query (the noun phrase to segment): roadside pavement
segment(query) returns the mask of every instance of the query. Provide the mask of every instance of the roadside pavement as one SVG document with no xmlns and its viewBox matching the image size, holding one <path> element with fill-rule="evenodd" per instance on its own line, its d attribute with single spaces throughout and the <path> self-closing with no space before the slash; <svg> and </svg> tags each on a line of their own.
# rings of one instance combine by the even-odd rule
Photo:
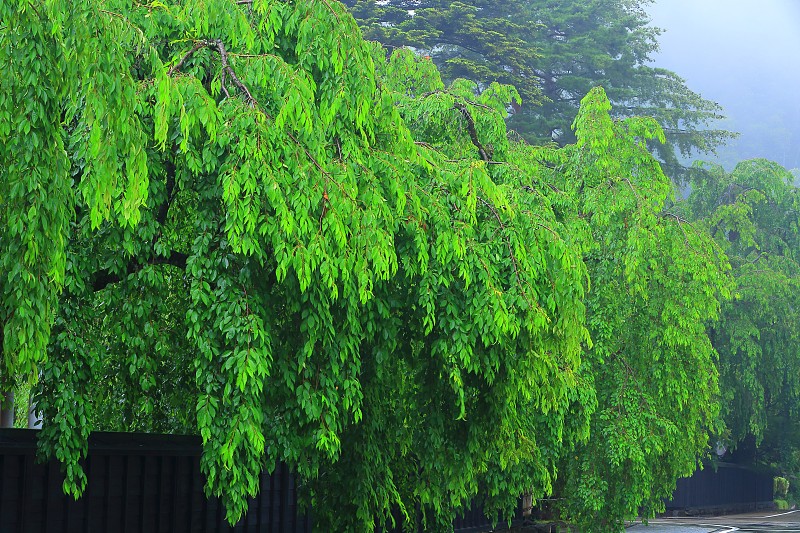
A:
<svg viewBox="0 0 800 533">
<path fill-rule="evenodd" d="M 628 528 L 626 532 L 633 533 L 723 533 L 742 532 L 761 533 L 800 532 L 800 509 L 791 511 L 768 511 L 753 513 L 712 517 L 682 517 L 651 519 L 647 525 L 639 523 Z"/>
</svg>

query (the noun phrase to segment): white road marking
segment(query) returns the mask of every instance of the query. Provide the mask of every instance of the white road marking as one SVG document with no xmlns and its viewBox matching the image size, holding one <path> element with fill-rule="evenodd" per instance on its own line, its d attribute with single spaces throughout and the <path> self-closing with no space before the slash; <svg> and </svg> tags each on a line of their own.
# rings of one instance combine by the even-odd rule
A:
<svg viewBox="0 0 800 533">
<path fill-rule="evenodd" d="M 782 513 L 767 516 L 761 517 L 759 518 L 769 518 L 783 516 L 795 513 L 800 512 L 800 509 L 796 510 L 794 510 Z"/>
<path fill-rule="evenodd" d="M 757 529 L 737 529 L 742 532 L 767 533 L 772 532 L 775 533 L 787 533 L 800 532 L 800 529 L 765 529 L 764 527 L 760 527 Z M 772 525 L 767 527 L 773 527 Z"/>
</svg>

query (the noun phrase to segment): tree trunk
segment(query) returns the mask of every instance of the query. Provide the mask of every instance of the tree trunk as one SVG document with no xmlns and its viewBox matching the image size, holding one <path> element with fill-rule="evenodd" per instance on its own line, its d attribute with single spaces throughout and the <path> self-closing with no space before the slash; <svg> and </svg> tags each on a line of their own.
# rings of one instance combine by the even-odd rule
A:
<svg viewBox="0 0 800 533">
<path fill-rule="evenodd" d="M 37 410 L 37 404 L 33 400 L 33 395 L 32 392 L 29 398 L 28 416 L 27 429 L 41 429 L 42 425 L 42 419 L 40 414 Z"/>
<path fill-rule="evenodd" d="M 523 517 L 527 518 L 531 516 L 532 512 L 532 494 L 528 493 L 523 495 L 522 500 L 522 505 Z"/>
<path fill-rule="evenodd" d="M 2 398 L 0 398 L 0 428 L 14 428 L 14 392 L 12 391 L 2 393 Z"/>
</svg>

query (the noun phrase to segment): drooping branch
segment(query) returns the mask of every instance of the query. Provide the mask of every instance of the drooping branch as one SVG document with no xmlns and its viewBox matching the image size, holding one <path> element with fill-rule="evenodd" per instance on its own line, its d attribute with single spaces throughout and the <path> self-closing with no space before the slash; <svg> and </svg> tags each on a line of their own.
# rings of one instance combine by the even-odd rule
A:
<svg viewBox="0 0 800 533">
<path fill-rule="evenodd" d="M 206 40 L 198 41 L 192 49 L 184 55 L 182 59 L 168 71 L 170 75 L 174 72 L 193 54 L 202 47 L 207 47 L 212 49 L 219 53 L 222 64 L 222 89 L 227 95 L 227 90 L 224 84 L 226 76 L 230 77 L 244 95 L 246 100 L 251 107 L 260 109 L 267 117 L 272 118 L 260 105 L 258 101 L 253 97 L 249 89 L 240 79 L 228 62 L 229 54 L 222 41 L 218 39 L 212 41 Z M 308 148 L 299 141 L 289 130 L 285 132 L 293 142 L 302 149 L 307 157 L 327 179 L 331 179 L 330 173 L 326 171 L 313 155 L 309 152 Z"/>
<path fill-rule="evenodd" d="M 259 104 L 252 95 L 247 87 L 239 78 L 229 63 L 226 47 L 220 38 L 215 40 L 200 40 L 196 41 L 194 46 L 174 65 L 168 70 L 168 75 L 172 75 L 179 70 L 189 58 L 202 48 L 206 47 L 211 49 L 219 54 L 222 65 L 222 74 L 223 90 L 227 93 L 227 89 L 224 85 L 225 77 L 229 77 L 240 91 L 244 94 L 247 102 L 251 107 L 255 107 Z"/>
<path fill-rule="evenodd" d="M 171 265 L 185 270 L 188 255 L 180 252 L 172 251 L 168 256 L 155 256 L 144 262 L 140 262 L 133 260 L 128 264 L 125 274 L 116 273 L 109 270 L 102 270 L 95 273 L 92 280 L 91 287 L 94 292 L 102 290 L 112 284 L 120 282 L 125 277 L 134 274 L 149 265 Z"/>
<path fill-rule="evenodd" d="M 497 221 L 499 226 L 497 227 L 505 234 L 501 237 L 507 248 L 514 269 L 514 273 L 517 279 L 517 282 L 522 290 L 523 295 L 527 298 L 529 293 L 525 288 L 526 285 L 528 289 L 534 290 L 533 288 L 527 280 L 523 281 L 520 271 L 518 262 L 512 244 L 508 235 L 505 235 L 507 228 L 499 214 L 493 205 L 481 197 L 479 195 L 478 200 L 489 209 Z"/>
<path fill-rule="evenodd" d="M 230 77 L 234 83 L 244 94 L 248 103 L 251 107 L 255 107 L 259 104 L 252 95 L 247 87 L 243 84 L 229 64 L 227 51 L 222 40 L 218 39 L 217 40 L 208 42 L 210 47 L 219 53 L 222 64 L 222 68 L 223 74 Z"/>
<path fill-rule="evenodd" d="M 461 112 L 466 119 L 468 131 L 473 144 L 478 150 L 480 156 L 483 161 L 488 162 L 492 160 L 489 154 L 480 142 L 478 137 L 474 120 L 466 104 L 459 101 L 455 102 L 453 107 Z"/>
<path fill-rule="evenodd" d="M 193 47 L 174 65 L 170 68 L 168 72 L 168 76 L 172 76 L 175 72 L 181 69 L 185 62 L 199 50 L 207 45 L 206 41 L 197 41 Z"/>
</svg>

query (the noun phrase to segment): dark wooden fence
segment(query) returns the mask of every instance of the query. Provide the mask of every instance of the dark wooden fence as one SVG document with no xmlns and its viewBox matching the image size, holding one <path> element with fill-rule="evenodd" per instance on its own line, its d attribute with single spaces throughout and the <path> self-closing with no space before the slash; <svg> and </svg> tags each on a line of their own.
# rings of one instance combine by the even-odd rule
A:
<svg viewBox="0 0 800 533">
<path fill-rule="evenodd" d="M 294 477 L 282 463 L 272 475 L 262 474 L 259 495 L 250 502 L 247 514 L 233 528 L 226 522 L 224 509 L 216 498 L 207 499 L 203 492 L 204 481 L 199 470 L 201 447 L 198 437 L 118 433 L 93 433 L 89 440 L 89 452 L 85 463 L 88 485 L 83 497 L 76 501 L 64 495 L 62 489 L 63 476 L 58 462 L 52 461 L 42 464 L 36 462 L 36 431 L 0 429 L 0 533 L 214 533 L 223 532 L 246 533 L 308 533 L 314 529 L 310 514 L 299 508 Z M 460 533 L 488 531 L 491 525 L 479 507 L 473 507 L 455 519 L 454 530 Z M 391 533 L 402 531 L 400 526 Z"/>
<path fill-rule="evenodd" d="M 84 496 L 77 501 L 64 496 L 61 486 L 63 479 L 58 462 L 35 463 L 36 432 L 31 430 L 0 430 L 0 533 L 205 533 L 228 532 L 244 533 L 267 532 L 283 533 L 310 532 L 313 526 L 309 515 L 298 511 L 294 478 L 283 464 L 272 475 L 262 474 L 260 495 L 250 502 L 249 511 L 233 528 L 227 524 L 223 507 L 218 500 L 205 498 L 199 466 L 200 440 L 194 437 L 130 434 L 94 433 L 89 439 L 89 453 L 85 466 L 88 482 Z"/>
<path fill-rule="evenodd" d="M 227 524 L 223 507 L 217 499 L 207 499 L 203 492 L 204 482 L 199 470 L 200 442 L 196 437 L 137 434 L 93 433 L 89 441 L 89 454 L 85 464 L 88 482 L 84 496 L 76 501 L 64 495 L 61 487 L 63 480 L 59 464 L 53 461 L 43 464 L 36 463 L 36 430 L 0 430 L 0 533 L 212 533 L 223 532 L 246 533 L 307 533 L 313 531 L 313 521 L 305 509 L 299 509 L 294 478 L 285 465 L 280 465 L 272 475 L 262 474 L 260 494 L 250 502 L 249 510 L 239 523 L 232 527 Z M 772 503 L 773 480 L 771 475 L 723 463 L 715 470 L 710 467 L 678 481 L 672 500 L 666 504 L 668 511 L 757 508 Z M 474 507 L 455 520 L 454 528 L 456 532 L 487 531 L 491 525 L 479 507 Z"/>
<path fill-rule="evenodd" d="M 695 472 L 692 477 L 679 479 L 672 500 L 666 503 L 667 511 L 686 510 L 703 510 L 728 509 L 743 510 L 754 509 L 770 505 L 773 499 L 773 478 L 771 474 L 754 471 L 734 464 L 719 463 L 716 470 L 709 466 Z"/>
</svg>

